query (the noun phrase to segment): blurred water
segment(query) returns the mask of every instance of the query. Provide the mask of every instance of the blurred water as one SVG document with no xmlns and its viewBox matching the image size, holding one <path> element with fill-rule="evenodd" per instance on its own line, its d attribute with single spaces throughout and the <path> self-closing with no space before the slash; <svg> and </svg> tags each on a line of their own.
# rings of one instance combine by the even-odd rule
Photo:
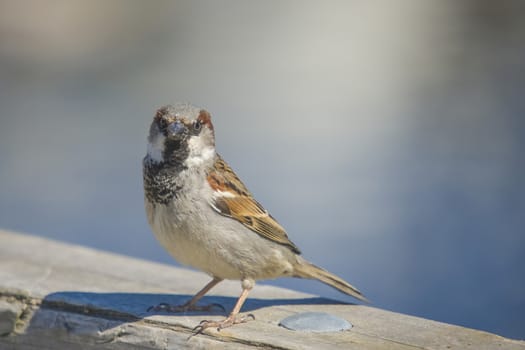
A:
<svg viewBox="0 0 525 350">
<path fill-rule="evenodd" d="M 379 307 L 485 330 L 516 338 L 525 338 L 525 243 L 524 128 L 525 8 L 520 1 L 414 2 L 303 2 L 181 1 L 177 2 L 29 1 L 1 1 L 0 9 L 0 226 L 161 262 L 174 263 L 150 234 L 143 212 L 141 166 L 147 128 L 157 106 L 177 101 L 189 101 L 207 108 L 214 116 L 218 148 L 261 202 L 286 227 L 292 240 L 301 247 L 306 257 L 357 285 Z M 348 301 L 352 300 L 316 282 L 284 279 L 270 283 Z"/>
</svg>

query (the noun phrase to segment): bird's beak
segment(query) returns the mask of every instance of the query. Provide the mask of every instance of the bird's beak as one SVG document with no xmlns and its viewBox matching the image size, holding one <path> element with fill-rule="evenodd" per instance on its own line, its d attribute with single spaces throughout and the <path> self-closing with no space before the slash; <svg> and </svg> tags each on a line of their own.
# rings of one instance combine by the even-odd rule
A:
<svg viewBox="0 0 525 350">
<path fill-rule="evenodd" d="M 180 121 L 176 121 L 168 126 L 167 131 L 168 131 L 168 135 L 173 137 L 177 137 L 184 133 L 184 132 L 186 129 L 185 125 L 181 122 Z"/>
</svg>

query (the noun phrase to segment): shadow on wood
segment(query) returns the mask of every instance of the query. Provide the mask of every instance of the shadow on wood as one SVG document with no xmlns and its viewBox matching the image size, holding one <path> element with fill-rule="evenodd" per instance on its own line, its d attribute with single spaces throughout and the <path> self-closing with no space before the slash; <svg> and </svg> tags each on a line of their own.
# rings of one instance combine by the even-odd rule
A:
<svg viewBox="0 0 525 350">
<path fill-rule="evenodd" d="M 224 307 L 226 313 L 219 309 L 212 312 L 201 312 L 173 313 L 158 311 L 147 311 L 149 307 L 164 303 L 175 305 L 180 305 L 191 299 L 192 295 L 138 293 L 99 293 L 75 291 L 65 291 L 50 294 L 43 299 L 40 307 L 79 313 L 85 313 L 111 318 L 124 318 L 130 320 L 140 319 L 151 315 L 170 315 L 181 316 L 185 314 L 192 315 L 222 315 L 227 316 L 237 300 L 235 297 L 219 296 L 204 296 L 198 304 L 218 304 Z M 249 298 L 243 306 L 241 312 L 253 312 L 260 308 L 284 305 L 351 305 L 329 299 L 317 297 L 300 299 L 296 298 L 272 299 Z"/>
</svg>

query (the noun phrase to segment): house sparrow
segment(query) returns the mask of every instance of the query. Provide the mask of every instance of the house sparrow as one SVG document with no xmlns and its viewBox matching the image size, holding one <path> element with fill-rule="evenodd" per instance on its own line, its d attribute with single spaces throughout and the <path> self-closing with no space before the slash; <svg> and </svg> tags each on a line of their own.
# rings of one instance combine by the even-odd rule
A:
<svg viewBox="0 0 525 350">
<path fill-rule="evenodd" d="M 195 328 L 200 332 L 209 327 L 223 328 L 247 321 L 249 317 L 238 317 L 239 312 L 250 291 L 258 280 L 288 277 L 316 279 L 360 300 L 367 301 L 361 292 L 342 279 L 302 258 L 300 250 L 288 237 L 283 227 L 254 198 L 232 169 L 215 150 L 215 136 L 210 114 L 206 110 L 187 104 L 161 107 L 155 114 L 149 131 L 147 153 L 143 161 L 143 174 L 145 197 L 145 207 L 149 223 L 156 237 L 167 251 L 180 263 L 194 267 L 210 275 L 213 279 L 186 304 L 175 306 L 161 304 L 153 309 L 173 312 L 196 310 L 208 310 L 214 305 L 200 306 L 196 304 L 210 289 L 225 279 L 241 280 L 242 293 L 228 317 L 221 321 L 203 321 Z"/>
</svg>

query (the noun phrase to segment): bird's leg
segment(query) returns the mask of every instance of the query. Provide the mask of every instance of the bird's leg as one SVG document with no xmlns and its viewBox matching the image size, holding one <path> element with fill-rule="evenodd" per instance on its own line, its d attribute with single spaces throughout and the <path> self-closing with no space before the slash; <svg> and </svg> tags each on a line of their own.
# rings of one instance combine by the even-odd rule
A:
<svg viewBox="0 0 525 350">
<path fill-rule="evenodd" d="M 255 318 L 253 314 L 249 314 L 245 316 L 238 318 L 237 316 L 240 311 L 242 306 L 247 298 L 250 291 L 253 287 L 253 281 L 248 281 L 244 280 L 242 284 L 243 288 L 242 292 L 229 316 L 225 319 L 221 321 L 214 321 L 204 320 L 200 322 L 198 326 L 193 329 L 194 335 L 201 333 L 206 329 L 212 327 L 218 330 L 232 326 L 236 324 L 248 322 L 250 320 L 254 320 Z"/>
<path fill-rule="evenodd" d="M 194 311 L 211 311 L 215 307 L 222 309 L 224 312 L 224 308 L 222 305 L 214 303 L 212 304 L 201 306 L 195 304 L 210 290 L 224 279 L 214 277 L 210 282 L 195 295 L 192 299 L 185 303 L 181 305 L 172 305 L 165 303 L 161 303 L 156 306 L 149 307 L 147 311 L 163 311 L 175 313 L 179 312 Z"/>
</svg>

